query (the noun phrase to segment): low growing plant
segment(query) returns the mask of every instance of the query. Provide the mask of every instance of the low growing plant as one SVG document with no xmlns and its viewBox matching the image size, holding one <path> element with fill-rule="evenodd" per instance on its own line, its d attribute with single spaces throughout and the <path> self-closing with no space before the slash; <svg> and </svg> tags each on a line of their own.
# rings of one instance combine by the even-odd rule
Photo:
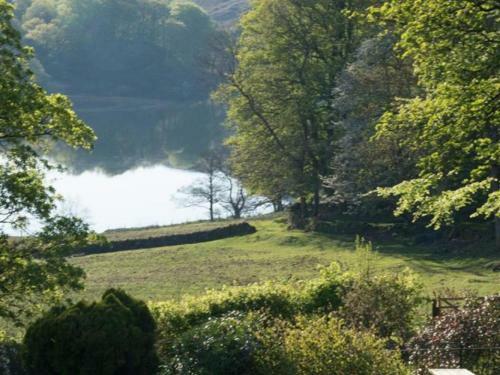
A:
<svg viewBox="0 0 500 375">
<path fill-rule="evenodd" d="M 261 325 L 255 317 L 240 313 L 231 313 L 220 317 L 214 318 L 179 335 L 168 347 L 167 359 L 162 367 L 162 375 L 192 374 L 205 375 L 219 374 L 230 375 L 253 375 L 257 373 L 256 360 L 256 352 L 260 344 L 254 334 L 260 330 Z"/>
<path fill-rule="evenodd" d="M 415 369 L 417 374 L 426 374 L 429 368 L 467 368 L 479 375 L 495 375 L 500 373 L 500 297 L 488 297 L 481 300 L 473 299 L 469 300 L 464 307 L 433 319 L 409 344 L 407 349 L 410 353 L 410 363 Z"/>
<path fill-rule="evenodd" d="M 84 302 L 68 307 L 55 307 L 28 328 L 24 341 L 25 350 L 24 361 L 29 373 L 39 375 L 51 375 L 55 374 L 66 375 L 150 375 L 155 373 L 158 362 L 154 347 L 156 325 L 146 305 L 142 302 L 131 298 L 124 291 L 111 289 L 104 293 L 101 301 L 90 304 Z"/>
<path fill-rule="evenodd" d="M 375 374 L 394 375 L 410 374 L 402 361 L 398 352 L 387 350 L 385 341 L 366 331 L 361 332 L 346 328 L 342 321 L 332 316 L 328 315 L 320 317 L 298 317 L 294 323 L 284 321 L 278 322 L 273 326 L 257 334 L 261 342 L 260 352 L 257 356 L 260 374 L 291 375 L 307 375 L 311 374 L 320 375 L 371 375 Z"/>
</svg>

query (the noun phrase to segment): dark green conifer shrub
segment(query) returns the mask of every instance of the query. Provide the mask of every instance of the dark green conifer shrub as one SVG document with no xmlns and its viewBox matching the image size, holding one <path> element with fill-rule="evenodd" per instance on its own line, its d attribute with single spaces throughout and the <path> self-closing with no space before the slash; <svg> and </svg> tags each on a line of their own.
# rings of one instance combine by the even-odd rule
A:
<svg viewBox="0 0 500 375">
<path fill-rule="evenodd" d="M 110 289 L 104 293 L 101 301 L 90 304 L 84 302 L 68 307 L 56 307 L 28 328 L 24 341 L 25 348 L 24 358 L 27 369 L 31 374 L 43 375 L 48 374 L 75 375 L 150 375 L 156 372 L 158 361 L 154 348 L 155 334 L 155 323 L 147 307 L 143 302 L 133 299 L 121 290 Z"/>
</svg>

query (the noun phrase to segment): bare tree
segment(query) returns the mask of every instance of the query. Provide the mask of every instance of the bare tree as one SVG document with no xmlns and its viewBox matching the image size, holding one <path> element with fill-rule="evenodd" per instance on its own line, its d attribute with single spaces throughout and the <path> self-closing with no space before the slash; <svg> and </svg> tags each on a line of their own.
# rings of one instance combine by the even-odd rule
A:
<svg viewBox="0 0 500 375">
<path fill-rule="evenodd" d="M 223 190 L 223 180 L 220 172 L 221 156 L 218 152 L 211 150 L 203 155 L 199 163 L 198 169 L 205 174 L 205 176 L 195 181 L 192 185 L 182 188 L 179 192 L 184 195 L 183 204 L 188 207 L 203 207 L 208 209 L 210 221 L 215 221 L 216 206 L 219 202 L 220 195 Z"/>
<path fill-rule="evenodd" d="M 239 181 L 232 176 L 231 169 L 226 161 L 227 150 L 220 148 L 216 148 L 206 153 L 200 161 L 198 169 L 206 174 L 203 178 L 199 179 L 189 186 L 182 188 L 179 192 L 184 195 L 183 204 L 189 207 L 202 207 L 207 208 L 211 222 L 215 220 L 217 208 L 220 208 L 233 218 L 238 219 L 262 206 L 269 204 L 267 200 L 253 196 L 249 196 Z"/>
</svg>

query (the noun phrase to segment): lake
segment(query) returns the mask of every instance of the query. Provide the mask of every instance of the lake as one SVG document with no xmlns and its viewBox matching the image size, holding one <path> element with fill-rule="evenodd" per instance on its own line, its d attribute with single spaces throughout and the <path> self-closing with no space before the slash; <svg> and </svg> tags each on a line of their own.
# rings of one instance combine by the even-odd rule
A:
<svg viewBox="0 0 500 375">
<path fill-rule="evenodd" d="M 190 184 L 203 177 L 203 174 L 156 165 L 158 166 L 136 168 L 117 175 L 109 175 L 97 170 L 84 172 L 80 174 L 58 173 L 49 174 L 49 180 L 56 189 L 58 193 L 64 197 L 64 201 L 60 206 L 60 211 L 65 214 L 74 214 L 86 220 L 96 230 L 100 232 L 112 228 L 141 227 L 153 225 L 165 225 L 207 219 L 207 212 L 204 208 L 196 207 L 184 207 L 182 203 L 182 195 L 178 193 L 179 189 Z"/>
<path fill-rule="evenodd" d="M 175 224 L 208 218 L 207 210 L 199 207 L 183 207 L 178 190 L 203 177 L 203 174 L 181 169 L 193 166 L 202 153 L 212 146 L 220 143 L 225 133 L 223 125 L 224 112 L 208 100 L 199 102 L 178 102 L 141 98 L 113 97 L 71 96 L 76 111 L 94 130 L 98 138 L 91 153 L 58 146 L 50 157 L 68 168 L 68 173 L 49 173 L 48 180 L 65 199 L 58 209 L 64 214 L 75 215 L 84 219 L 99 233 L 107 229 Z M 32 224 L 28 232 L 38 229 L 38 225 Z M 15 231 L 8 230 L 12 234 L 19 234 Z"/>
</svg>

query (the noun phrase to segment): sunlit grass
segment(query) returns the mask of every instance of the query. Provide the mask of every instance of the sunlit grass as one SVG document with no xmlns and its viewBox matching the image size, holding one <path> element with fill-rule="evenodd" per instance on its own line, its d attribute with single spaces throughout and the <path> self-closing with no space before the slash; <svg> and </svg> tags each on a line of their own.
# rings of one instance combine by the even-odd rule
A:
<svg viewBox="0 0 500 375">
<path fill-rule="evenodd" d="M 358 259 L 354 253 L 354 236 L 334 236 L 296 231 L 288 231 L 282 220 L 252 220 L 258 230 L 257 234 L 199 244 L 140 250 L 75 258 L 71 262 L 84 268 L 87 273 L 86 289 L 81 296 L 94 299 L 109 287 L 122 287 L 138 298 L 157 301 L 179 297 L 184 294 L 199 294 L 208 288 L 218 288 L 224 285 L 242 285 L 267 280 L 307 279 L 316 276 L 318 266 L 337 261 L 345 268 L 354 267 Z M 472 289 L 483 295 L 500 292 L 500 274 L 492 271 L 490 264 L 500 259 L 484 248 L 463 250 L 458 253 L 444 253 L 438 247 L 414 246 L 399 240 L 386 243 L 377 243 L 373 245 L 379 253 L 374 265 L 376 269 L 398 272 L 407 267 L 415 271 L 429 296 L 435 291 L 449 288 L 457 290 Z M 173 228 L 154 229 L 163 232 L 184 230 L 178 226 Z M 119 237 L 126 236 L 127 232 L 121 232 Z M 129 232 L 135 236 L 141 235 L 136 232 Z"/>
</svg>

